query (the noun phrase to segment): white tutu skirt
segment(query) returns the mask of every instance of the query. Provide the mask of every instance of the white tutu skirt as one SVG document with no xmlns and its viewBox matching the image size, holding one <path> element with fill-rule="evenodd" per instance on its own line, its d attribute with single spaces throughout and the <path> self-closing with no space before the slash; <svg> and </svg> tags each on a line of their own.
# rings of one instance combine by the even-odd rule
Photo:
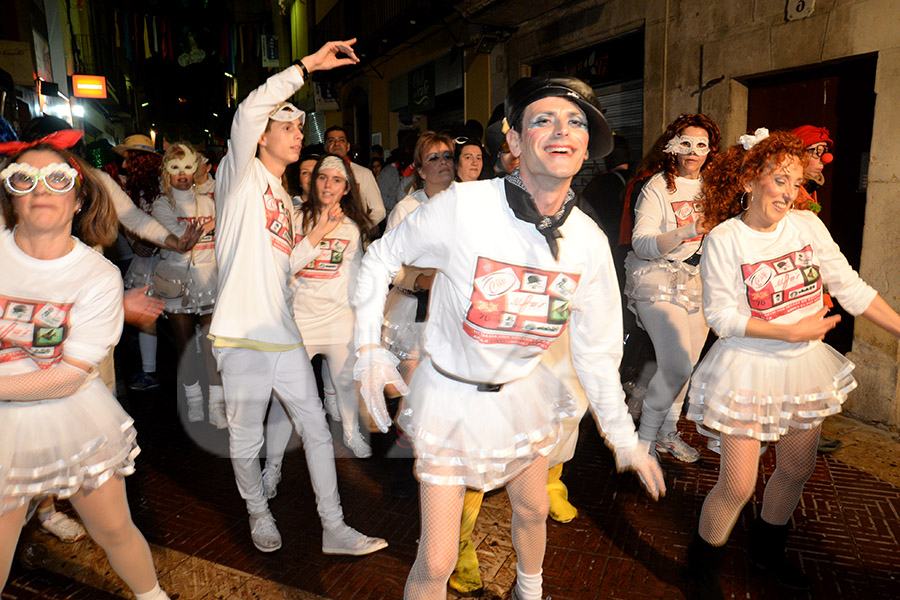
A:
<svg viewBox="0 0 900 600">
<path fill-rule="evenodd" d="M 84 486 L 95 490 L 116 474 L 129 475 L 134 472 L 134 460 L 139 452 L 133 421 L 98 378 L 94 378 L 83 390 L 67 398 L 35 402 L 0 402 L 0 515 L 27 504 L 32 498 L 49 495 L 67 499 Z"/>
<path fill-rule="evenodd" d="M 786 357 L 730 347 L 718 340 L 696 370 L 691 380 L 688 418 L 696 422 L 699 431 L 710 438 L 710 449 L 718 446 L 717 432 L 754 438 L 764 442 L 775 442 L 791 428 L 808 430 L 820 425 L 826 416 L 839 413 L 848 393 L 858 385 L 850 373 L 855 365 L 825 343 L 815 343 L 803 355 Z"/>
<path fill-rule="evenodd" d="M 416 296 L 407 293 L 394 286 L 390 291 L 386 300 L 382 330 L 382 346 L 402 360 L 420 360 L 423 356 L 425 322 L 416 323 L 415 319 L 418 306 L 418 300 Z"/>
<path fill-rule="evenodd" d="M 215 264 L 210 265 L 202 265 L 191 269 L 188 275 L 189 279 L 186 294 L 179 298 L 166 299 L 165 311 L 169 313 L 178 314 L 188 313 L 202 315 L 211 314 L 214 310 L 217 294 L 217 270 Z M 174 269 L 186 272 L 185 265 Z"/>
<path fill-rule="evenodd" d="M 689 312 L 700 310 L 702 302 L 702 286 L 699 267 L 687 264 L 681 261 L 669 261 L 663 258 L 659 258 L 649 261 L 638 258 L 633 252 L 629 252 L 625 261 L 626 282 L 624 292 L 628 300 L 627 307 L 636 314 L 634 303 L 638 301 L 655 302 L 668 302 L 683 307 Z"/>
<path fill-rule="evenodd" d="M 427 357 L 415 372 L 410 383 L 410 391 L 397 418 L 398 426 L 412 439 L 416 457 L 416 475 L 421 481 L 438 485 L 460 485 L 485 491 L 501 487 L 525 468 L 539 455 L 547 456 L 558 443 L 563 419 L 573 417 L 578 410 L 574 400 L 546 366 L 541 364 L 527 377 L 507 384 L 498 392 L 479 392 L 474 385 L 450 379 L 437 372 Z"/>
<path fill-rule="evenodd" d="M 125 289 L 139 288 L 149 285 L 151 286 L 151 294 L 153 290 L 152 287 L 154 271 L 160 259 L 159 254 L 155 254 L 149 257 L 134 256 L 124 277 L 124 285 Z"/>
</svg>

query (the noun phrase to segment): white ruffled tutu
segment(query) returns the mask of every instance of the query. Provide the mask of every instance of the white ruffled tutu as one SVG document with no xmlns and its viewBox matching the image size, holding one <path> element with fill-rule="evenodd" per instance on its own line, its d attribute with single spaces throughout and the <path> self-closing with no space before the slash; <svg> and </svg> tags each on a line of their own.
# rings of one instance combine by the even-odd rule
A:
<svg viewBox="0 0 900 600">
<path fill-rule="evenodd" d="M 797 356 L 786 357 L 727 346 L 721 340 L 716 342 L 694 373 L 691 382 L 688 418 L 697 423 L 698 431 L 711 438 L 710 447 L 718 446 L 718 432 L 755 438 L 764 442 L 775 442 L 790 429 L 811 429 L 821 424 L 825 417 L 839 413 L 848 393 L 858 385 L 850 373 L 855 365 L 828 345 L 820 342 L 812 344 L 807 352 Z"/>
<path fill-rule="evenodd" d="M 134 256 L 124 277 L 124 285 L 125 289 L 139 288 L 149 285 L 151 286 L 151 294 L 153 290 L 152 287 L 154 271 L 160 259 L 159 254 L 155 254 L 149 257 Z"/>
<path fill-rule="evenodd" d="M 33 498 L 48 495 L 64 498 L 71 496 L 84 486 L 95 490 L 116 474 L 129 475 L 134 472 L 134 459 L 139 452 L 133 421 L 98 378 L 94 378 L 79 392 L 66 398 L 36 402 L 0 402 L 0 515 L 26 504 Z"/>
<path fill-rule="evenodd" d="M 659 258 L 649 261 L 638 258 L 633 252 L 629 252 L 625 261 L 626 282 L 624 292 L 628 300 L 627 307 L 636 314 L 634 303 L 638 301 L 655 302 L 659 301 L 672 303 L 684 308 L 689 312 L 700 310 L 702 303 L 702 286 L 699 266 L 690 265 L 680 261 L 669 261 L 663 258 Z"/>
<path fill-rule="evenodd" d="M 425 322 L 416 323 L 415 318 L 417 313 L 418 303 L 417 297 L 394 286 L 390 291 L 386 300 L 382 328 L 382 346 L 402 360 L 420 360 L 423 356 Z"/>
<path fill-rule="evenodd" d="M 486 491 L 502 486 L 525 468 L 539 455 L 547 456 L 558 443 L 563 418 L 573 417 L 577 411 L 574 400 L 546 366 L 541 364 L 527 377 L 507 384 L 498 392 L 479 392 L 474 385 L 451 379 L 437 372 L 426 357 L 415 372 L 410 383 L 410 391 L 397 418 L 398 425 L 413 441 L 416 458 L 416 473 L 421 481 L 439 485 L 461 485 Z"/>
</svg>

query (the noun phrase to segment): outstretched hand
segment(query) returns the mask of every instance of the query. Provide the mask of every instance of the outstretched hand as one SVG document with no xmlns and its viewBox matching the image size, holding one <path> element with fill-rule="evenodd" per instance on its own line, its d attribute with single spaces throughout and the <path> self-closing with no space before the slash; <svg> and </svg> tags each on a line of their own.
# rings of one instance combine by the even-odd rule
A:
<svg viewBox="0 0 900 600">
<path fill-rule="evenodd" d="M 790 326 L 793 339 L 787 341 L 800 342 L 822 340 L 827 333 L 836 326 L 841 319 L 841 315 L 835 315 L 831 317 L 824 317 L 829 312 L 829 308 L 824 308 L 814 314 L 801 319 L 794 324 Z"/>
<path fill-rule="evenodd" d="M 359 61 L 351 45 L 356 43 L 356 38 L 344 41 L 334 41 L 328 42 L 324 45 L 316 52 L 303 58 L 302 61 L 309 72 L 329 70 L 342 66 L 354 64 L 358 63 Z M 339 53 L 345 54 L 345 57 L 337 57 Z"/>
<path fill-rule="evenodd" d="M 204 225 L 196 222 L 190 222 L 186 228 L 184 233 L 172 243 L 172 249 L 178 252 L 183 253 L 189 252 L 203 236 L 208 232 L 204 230 Z M 167 242 L 171 241 L 167 239 Z"/>
<path fill-rule="evenodd" d="M 362 350 L 354 368 L 354 379 L 361 382 L 360 391 L 373 422 L 381 432 L 386 433 L 392 423 L 386 405 L 384 397 L 384 388 L 386 384 L 393 384 L 399 393 L 404 394 L 408 393 L 408 388 L 396 368 L 399 360 L 384 348 L 376 347 L 366 350 Z"/>
<path fill-rule="evenodd" d="M 165 308 L 165 301 L 155 297 L 146 295 L 150 285 L 139 288 L 133 288 L 125 291 L 124 296 L 124 318 L 126 322 L 140 329 L 146 329 L 153 324 Z"/>
<path fill-rule="evenodd" d="M 666 488 L 662 472 L 654 455 L 649 452 L 649 445 L 645 442 L 638 442 L 637 446 L 634 448 L 629 467 L 633 470 L 639 479 L 649 496 L 655 500 L 665 496 Z"/>
</svg>

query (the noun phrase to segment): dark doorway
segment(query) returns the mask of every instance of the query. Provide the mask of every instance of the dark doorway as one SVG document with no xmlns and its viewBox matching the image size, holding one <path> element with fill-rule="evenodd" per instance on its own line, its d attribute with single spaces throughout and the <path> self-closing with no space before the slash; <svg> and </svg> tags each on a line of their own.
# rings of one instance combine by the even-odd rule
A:
<svg viewBox="0 0 900 600">
<path fill-rule="evenodd" d="M 865 212 L 867 173 L 874 115 L 875 95 L 874 89 L 877 55 L 871 54 L 844 61 L 816 66 L 780 74 L 755 78 L 745 81 L 749 88 L 748 117 L 748 130 L 764 127 L 771 129 L 790 129 L 806 124 L 828 127 L 835 142 L 834 161 L 824 169 L 825 184 L 817 193 L 822 209 L 819 215 L 853 268 L 859 270 Z M 842 353 L 850 352 L 853 338 L 853 318 L 836 305 L 836 311 L 842 315 L 841 323 L 826 337 L 826 341 Z"/>
</svg>

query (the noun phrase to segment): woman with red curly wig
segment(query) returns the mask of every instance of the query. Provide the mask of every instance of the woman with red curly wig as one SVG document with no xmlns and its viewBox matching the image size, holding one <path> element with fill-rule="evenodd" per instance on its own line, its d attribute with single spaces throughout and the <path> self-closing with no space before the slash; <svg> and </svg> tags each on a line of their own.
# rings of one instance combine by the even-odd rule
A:
<svg viewBox="0 0 900 600">
<path fill-rule="evenodd" d="M 648 157 L 657 157 L 654 165 L 642 164 L 656 172 L 644 185 L 637 202 L 631 243 L 633 248 L 625 260 L 626 279 L 625 292 L 628 308 L 637 315 L 638 322 L 649 334 L 655 349 L 657 370 L 650 381 L 643 406 L 638 434 L 640 439 L 684 462 L 692 463 L 699 459 L 699 452 L 682 441 L 676 427 L 691 372 L 699 357 L 708 333 L 708 328 L 700 311 L 701 287 L 698 263 L 702 236 L 708 231 L 696 202 L 708 156 L 718 151 L 720 138 L 719 127 L 704 114 L 682 115 L 672 122 L 650 151 Z"/>
<path fill-rule="evenodd" d="M 821 340 L 841 317 L 827 317 L 823 302 L 824 285 L 852 315 L 863 315 L 900 338 L 900 316 L 853 271 L 819 218 L 796 203 L 808 157 L 802 142 L 791 133 L 761 130 L 741 137 L 740 143 L 713 161 L 705 180 L 702 199 L 705 223 L 712 229 L 705 242 L 701 263 L 704 316 L 719 338 L 692 377 L 689 417 L 705 435 L 720 438 L 721 460 L 718 480 L 703 504 L 698 533 L 688 551 L 689 570 L 697 585 L 697 599 L 723 599 L 719 579 L 726 541 L 742 509 L 755 490 L 761 442 L 776 443 L 776 468 L 765 488 L 761 512 L 750 532 L 750 561 L 785 586 L 808 590 L 811 580 L 785 558 L 788 523 L 815 463 L 821 424 L 826 416 L 840 412 L 843 401 L 857 384 L 850 373 L 855 366 Z"/>
</svg>

